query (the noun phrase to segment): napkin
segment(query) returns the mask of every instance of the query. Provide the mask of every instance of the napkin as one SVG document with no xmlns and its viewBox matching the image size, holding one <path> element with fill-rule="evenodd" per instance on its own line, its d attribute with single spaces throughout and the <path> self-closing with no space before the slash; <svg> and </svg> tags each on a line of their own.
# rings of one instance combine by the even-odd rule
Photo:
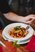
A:
<svg viewBox="0 0 35 52">
<path fill-rule="evenodd" d="M 27 44 L 26 49 L 30 51 L 28 52 L 35 52 L 35 35 L 33 35 L 29 43 Z"/>
</svg>

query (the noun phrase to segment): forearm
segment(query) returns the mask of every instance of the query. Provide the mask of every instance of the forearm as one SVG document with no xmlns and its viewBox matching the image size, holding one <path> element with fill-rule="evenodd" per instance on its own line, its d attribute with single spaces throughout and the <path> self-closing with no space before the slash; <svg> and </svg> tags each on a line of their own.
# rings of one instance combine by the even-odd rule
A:
<svg viewBox="0 0 35 52">
<path fill-rule="evenodd" d="M 8 20 L 15 21 L 23 22 L 25 19 L 23 16 L 19 16 L 14 13 L 10 12 L 6 14 L 3 14 Z"/>
</svg>

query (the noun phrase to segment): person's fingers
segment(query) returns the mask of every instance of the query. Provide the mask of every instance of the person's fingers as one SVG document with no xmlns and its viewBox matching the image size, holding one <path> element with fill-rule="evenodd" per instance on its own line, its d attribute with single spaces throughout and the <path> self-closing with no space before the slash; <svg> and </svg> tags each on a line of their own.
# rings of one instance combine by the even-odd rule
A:
<svg viewBox="0 0 35 52">
<path fill-rule="evenodd" d="M 35 29 L 35 18 L 31 23 L 30 25 L 34 28 L 32 29 Z"/>
<path fill-rule="evenodd" d="M 25 16 L 30 19 L 30 18 L 35 19 L 35 15 L 27 15 L 29 16 Z"/>
<path fill-rule="evenodd" d="M 31 24 L 31 22 L 35 19 L 30 18 L 30 19 L 25 22 Z"/>
<path fill-rule="evenodd" d="M 32 20 L 30 21 L 25 22 L 31 24 Z"/>
</svg>

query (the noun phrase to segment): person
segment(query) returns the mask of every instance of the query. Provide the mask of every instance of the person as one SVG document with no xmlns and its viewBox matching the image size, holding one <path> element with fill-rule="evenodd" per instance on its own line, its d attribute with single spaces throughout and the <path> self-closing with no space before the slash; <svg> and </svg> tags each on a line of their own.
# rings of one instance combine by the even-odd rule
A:
<svg viewBox="0 0 35 52">
<path fill-rule="evenodd" d="M 4 14 L 3 15 L 5 16 L 5 18 L 11 21 L 14 21 L 21 22 L 29 24 L 35 29 L 35 0 L 0 0 L 1 1 L 0 4 L 0 12 Z"/>
</svg>

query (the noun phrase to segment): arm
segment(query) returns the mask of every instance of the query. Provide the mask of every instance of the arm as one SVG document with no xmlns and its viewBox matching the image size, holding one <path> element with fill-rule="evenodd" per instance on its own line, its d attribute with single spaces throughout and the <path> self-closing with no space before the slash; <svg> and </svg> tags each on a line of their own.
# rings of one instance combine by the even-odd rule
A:
<svg viewBox="0 0 35 52">
<path fill-rule="evenodd" d="M 6 16 L 4 17 L 11 21 L 15 21 L 22 22 L 28 23 L 32 22 L 33 19 L 35 19 L 35 15 L 32 14 L 25 17 L 21 16 L 18 16 L 17 14 L 10 12 L 2 15 Z"/>
<path fill-rule="evenodd" d="M 35 15 L 32 14 L 25 17 L 16 15 L 15 13 L 10 12 L 6 14 L 2 14 L 9 20 L 14 21 L 23 22 L 27 24 L 30 24 L 35 30 Z"/>
<path fill-rule="evenodd" d="M 19 16 L 14 13 L 10 12 L 6 14 L 2 14 L 9 20 L 11 21 L 15 21 L 24 22 L 22 21 L 26 19 L 22 16 Z"/>
<path fill-rule="evenodd" d="M 28 21 L 32 16 L 33 15 L 25 16 L 27 17 L 19 16 L 17 14 L 10 12 L 2 15 L 6 16 L 4 17 L 11 21 L 13 21 L 24 22 Z"/>
</svg>

